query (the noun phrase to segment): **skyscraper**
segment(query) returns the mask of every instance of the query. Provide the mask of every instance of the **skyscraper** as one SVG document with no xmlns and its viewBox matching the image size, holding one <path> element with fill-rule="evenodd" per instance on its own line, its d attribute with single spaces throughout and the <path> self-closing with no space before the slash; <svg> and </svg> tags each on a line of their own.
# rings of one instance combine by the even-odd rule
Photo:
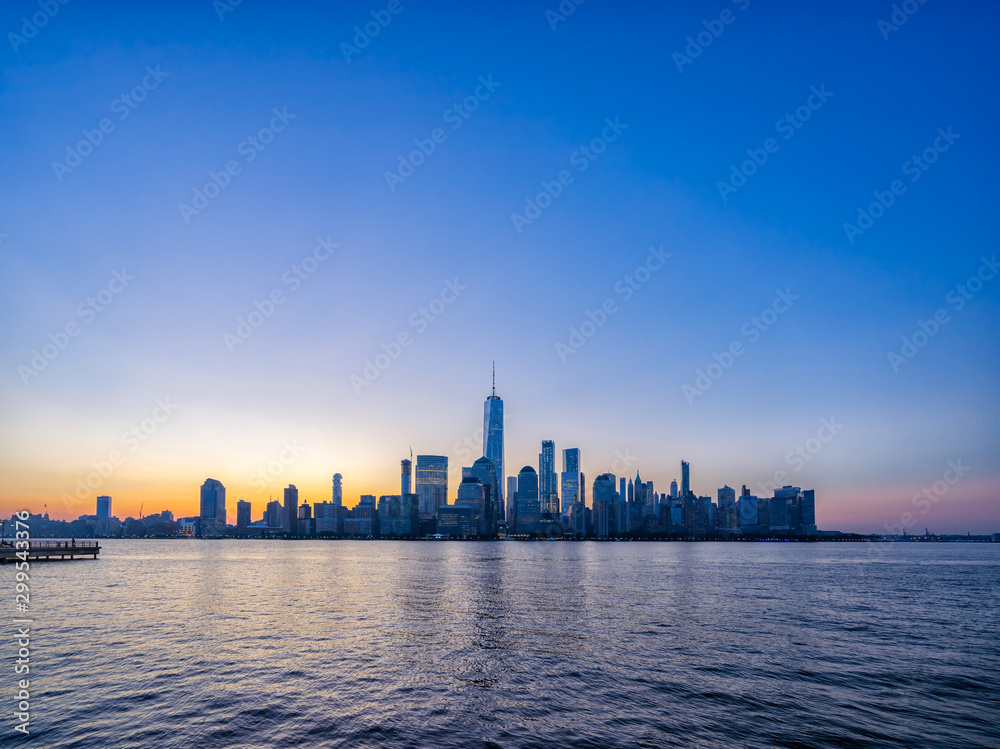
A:
<svg viewBox="0 0 1000 749">
<path fill-rule="evenodd" d="M 237 507 L 236 524 L 238 530 L 244 530 L 251 524 L 251 503 L 243 500 L 238 500 Z"/>
<path fill-rule="evenodd" d="M 561 477 L 561 513 L 566 514 L 573 503 L 581 500 L 580 448 L 568 448 L 563 450 L 563 471 Z"/>
<path fill-rule="evenodd" d="M 225 487 L 218 480 L 208 478 L 201 487 L 200 510 L 201 534 L 210 536 L 220 535 L 226 531 L 226 524 Z"/>
<path fill-rule="evenodd" d="M 342 485 L 342 475 L 336 472 L 333 476 L 332 497 L 332 503 L 337 506 L 342 506 L 343 502 Z"/>
<path fill-rule="evenodd" d="M 495 367 L 494 365 L 492 394 L 486 400 L 484 406 L 484 442 L 483 455 L 493 462 L 499 484 L 504 474 L 503 415 L 503 402 L 495 393 Z M 503 507 L 503 488 L 501 482 L 498 500 L 498 506 Z"/>
<path fill-rule="evenodd" d="M 541 508 L 539 500 L 539 486 L 538 475 L 533 467 L 529 465 L 522 468 L 517 477 L 516 510 L 516 529 L 519 534 L 527 534 L 535 531 L 540 519 Z"/>
<path fill-rule="evenodd" d="M 284 516 L 283 529 L 291 536 L 297 535 L 298 531 L 298 491 L 295 485 L 290 484 L 284 491 Z"/>
<path fill-rule="evenodd" d="M 484 534 L 493 535 L 496 531 L 497 526 L 501 519 L 500 510 L 500 482 L 493 463 L 489 458 L 483 456 L 474 463 L 470 472 L 470 478 L 475 478 L 481 483 L 484 489 Z"/>
<path fill-rule="evenodd" d="M 416 493 L 418 497 L 418 508 L 420 514 L 434 514 L 438 512 L 438 508 L 448 503 L 448 458 L 444 456 L 432 455 L 418 455 L 416 459 Z"/>
<path fill-rule="evenodd" d="M 487 514 L 488 500 L 487 496 L 488 490 L 477 477 L 471 476 L 462 480 L 457 493 L 456 506 L 464 506 L 473 508 L 473 516 L 477 534 L 481 536 L 489 534 Z M 492 462 L 484 460 L 488 467 L 492 468 Z"/>
<path fill-rule="evenodd" d="M 688 462 L 681 460 L 681 496 L 686 499 L 687 496 L 690 491 L 690 467 Z"/>
<path fill-rule="evenodd" d="M 412 464 L 410 459 L 403 459 L 401 462 L 401 494 L 406 495 L 411 493 L 411 480 Z"/>
<path fill-rule="evenodd" d="M 109 496 L 98 496 L 96 504 L 96 514 L 99 519 L 109 519 L 111 516 L 112 498 Z"/>
<path fill-rule="evenodd" d="M 676 479 L 671 481 L 670 488 L 670 499 L 678 499 L 678 485 Z"/>
<path fill-rule="evenodd" d="M 543 512 L 555 515 L 559 514 L 558 499 L 557 478 L 555 470 L 554 453 L 554 441 L 548 440 L 542 440 L 542 452 L 539 455 L 539 496 Z"/>
<path fill-rule="evenodd" d="M 504 519 L 508 524 L 513 531 L 513 522 L 515 511 L 515 501 L 517 489 L 517 476 L 510 476 L 506 478 L 506 506 Z"/>
</svg>

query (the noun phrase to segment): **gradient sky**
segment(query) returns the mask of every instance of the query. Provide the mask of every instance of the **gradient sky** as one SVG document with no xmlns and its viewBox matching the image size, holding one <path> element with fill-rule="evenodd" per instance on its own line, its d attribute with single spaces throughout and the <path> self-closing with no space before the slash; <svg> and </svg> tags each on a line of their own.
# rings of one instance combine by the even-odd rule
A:
<svg viewBox="0 0 1000 749">
<path fill-rule="evenodd" d="M 754 491 L 783 470 L 789 483 L 815 489 L 820 528 L 878 532 L 910 512 L 913 532 L 1000 532 L 998 279 L 986 281 L 960 311 L 947 297 L 998 252 L 998 10 L 995 4 L 927 2 L 886 38 L 877 23 L 893 14 L 889 2 L 764 3 L 753 0 L 669 4 L 585 2 L 552 29 L 557 2 L 401 2 L 401 12 L 348 62 L 341 48 L 386 3 L 269 3 L 247 0 L 220 17 L 210 0 L 154 5 L 70 1 L 29 40 L 11 41 L 39 4 L 19 0 L 4 5 L 0 107 L 0 264 L 3 511 L 26 508 L 65 518 L 93 512 L 96 494 L 111 494 L 118 517 L 171 509 L 179 516 L 196 512 L 199 486 L 210 475 L 226 484 L 231 523 L 239 497 L 253 501 L 253 518 L 290 482 L 308 502 L 327 499 L 332 472 L 344 474 L 345 498 L 398 491 L 399 460 L 410 452 L 449 455 L 453 500 L 462 467 L 475 460 L 492 360 L 506 408 L 507 474 L 536 461 L 542 440 L 580 449 L 589 486 L 601 471 L 641 475 L 664 491 L 687 458 L 698 494 L 745 483 Z M 897 179 L 907 188 L 864 234 L 850 241 L 843 227 Z M 510 218 L 565 169 L 574 179 L 535 221 L 518 231 Z M 231 353 L 224 337 L 276 288 L 285 302 Z M 950 316 L 912 360 L 893 369 L 887 357 L 941 308 Z M 726 200 L 716 185 L 770 137 L 779 148 Z M 413 342 L 360 394 L 350 380 L 403 331 Z M 438 127 L 446 137 L 414 172 L 391 191 L 384 176 Z M 231 160 L 241 169 L 189 223 L 178 208 Z M 693 403 L 682 391 L 736 340 L 746 351 Z M 561 358 L 556 348 L 609 298 L 618 308 L 579 350 Z M 105 117 L 114 129 L 68 174 L 52 167 Z M 340 245 L 296 290 L 282 278 L 314 251 L 318 236 Z M 615 288 L 660 246 L 672 257 L 626 300 Z M 725 11 L 732 22 L 680 72 L 674 56 Z M 774 303 L 778 289 L 799 297 L 756 341 L 740 331 Z M 935 144 L 939 128 L 960 135 L 914 183 L 904 164 Z M 62 499 L 115 450 L 124 460 L 76 505 Z M 787 140 L 777 122 L 808 102 L 813 87 L 833 94 Z M 72 321 L 80 330 L 36 376 L 21 369 Z M 272 122 L 274 108 L 295 116 L 250 162 L 243 142 Z M 950 460 L 969 470 L 923 513 L 913 495 L 945 478 Z M 491 77 L 499 86 L 454 130 L 445 115 Z M 135 278 L 91 319 L 77 312 L 122 270 Z M 824 418 L 842 426 L 807 463 L 787 461 L 787 454 L 818 434 Z M 422 330 L 410 322 L 454 281 L 467 288 Z M 627 127 L 581 172 L 579 152 L 616 119 Z M 123 120 L 121 99 L 156 68 L 167 74 Z M 159 398 L 177 407 L 140 442 L 122 435 L 153 416 Z M 288 462 L 262 482 L 252 476 L 281 457 Z"/>
</svg>

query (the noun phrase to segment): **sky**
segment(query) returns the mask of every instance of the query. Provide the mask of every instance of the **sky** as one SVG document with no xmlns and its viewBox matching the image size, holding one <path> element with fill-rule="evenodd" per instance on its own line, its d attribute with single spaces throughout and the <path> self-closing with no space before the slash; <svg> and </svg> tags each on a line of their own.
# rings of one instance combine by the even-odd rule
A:
<svg viewBox="0 0 1000 749">
<path fill-rule="evenodd" d="M 118 517 L 171 509 L 178 517 L 197 513 L 199 487 L 208 476 L 225 483 L 231 523 L 238 498 L 253 502 L 253 519 L 291 482 L 307 502 L 327 500 L 333 472 L 344 475 L 344 498 L 399 492 L 399 461 L 413 453 L 448 455 L 453 501 L 462 469 L 480 456 L 483 407 L 495 361 L 497 394 L 505 400 L 506 474 L 537 463 L 541 439 L 580 449 L 588 484 L 605 471 L 651 480 L 663 492 L 689 460 L 694 492 L 712 496 L 725 484 L 766 496 L 776 483 L 816 489 L 818 526 L 828 530 L 957 533 L 1000 532 L 997 215 L 998 14 L 993 3 L 764 3 L 748 0 L 669 4 L 586 2 L 302 2 L 43 3 L 14 0 L 0 10 L 0 174 L 0 474 L 0 511 L 27 509 L 66 519 L 95 512 L 95 496 L 110 494 Z"/>
</svg>

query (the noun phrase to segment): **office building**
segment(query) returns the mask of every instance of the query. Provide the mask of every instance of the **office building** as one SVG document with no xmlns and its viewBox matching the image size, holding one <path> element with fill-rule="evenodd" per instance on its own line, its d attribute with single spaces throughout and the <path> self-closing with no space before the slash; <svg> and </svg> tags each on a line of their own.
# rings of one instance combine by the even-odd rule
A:
<svg viewBox="0 0 1000 749">
<path fill-rule="evenodd" d="M 106 520 L 112 518 L 112 498 L 109 496 L 98 496 L 96 502 L 96 515 L 99 520 Z"/>
<path fill-rule="evenodd" d="M 418 499 L 419 513 L 423 515 L 432 515 L 438 512 L 439 507 L 446 505 L 448 500 L 448 457 L 436 455 L 418 455 L 416 459 L 416 492 Z"/>
<path fill-rule="evenodd" d="M 284 509 L 283 530 L 291 536 L 298 535 L 298 491 L 295 485 L 290 484 L 284 491 Z"/>
<path fill-rule="evenodd" d="M 410 459 L 403 459 L 401 462 L 401 494 L 406 495 L 411 493 L 411 482 L 412 464 Z"/>
<path fill-rule="evenodd" d="M 313 506 L 313 518 L 315 526 L 315 531 L 317 535 L 321 534 L 334 535 L 338 533 L 338 511 L 340 506 L 332 502 L 316 502 Z"/>
<path fill-rule="evenodd" d="M 495 368 L 494 366 L 492 394 L 486 400 L 484 406 L 484 438 L 483 455 L 493 462 L 495 473 L 499 482 L 504 475 L 504 443 L 503 402 L 495 393 Z M 498 506 L 503 508 L 503 487 L 500 485 L 500 495 L 497 500 Z"/>
<path fill-rule="evenodd" d="M 555 469 L 554 446 L 554 441 L 544 439 L 541 443 L 542 447 L 539 457 L 539 496 L 542 507 L 542 512 L 552 515 L 559 515 L 557 477 Z"/>
<path fill-rule="evenodd" d="M 251 503 L 240 499 L 237 503 L 237 508 L 236 523 L 238 531 L 245 531 L 251 522 Z"/>
<path fill-rule="evenodd" d="M 500 501 L 499 478 L 495 471 L 495 464 L 484 455 L 473 464 L 469 478 L 477 479 L 482 485 L 484 489 L 484 496 L 483 535 L 494 535 L 502 518 Z"/>
<path fill-rule="evenodd" d="M 676 479 L 671 481 L 670 488 L 670 499 L 678 499 L 678 484 Z"/>
<path fill-rule="evenodd" d="M 332 503 L 337 506 L 343 506 L 342 474 L 338 473 L 334 473 L 332 481 Z"/>
<path fill-rule="evenodd" d="M 561 477 L 561 513 L 566 515 L 574 502 L 582 501 L 582 493 L 580 463 L 580 448 L 568 448 L 563 450 L 563 469 Z"/>
<path fill-rule="evenodd" d="M 681 497 L 686 498 L 690 491 L 690 466 L 688 462 L 681 460 Z"/>
<path fill-rule="evenodd" d="M 522 468 L 517 477 L 517 488 L 515 504 L 516 508 L 516 533 L 521 534 L 533 533 L 537 531 L 539 522 L 541 518 L 541 507 L 539 499 L 539 486 L 538 475 L 534 468 L 529 465 Z"/>
<path fill-rule="evenodd" d="M 480 479 L 474 476 L 470 476 L 462 481 L 459 487 L 455 505 L 473 509 L 474 528 L 473 535 L 484 536 L 489 534 L 487 516 L 488 497 L 490 489 L 484 486 Z M 482 460 L 492 473 L 492 463 L 486 459 Z"/>
<path fill-rule="evenodd" d="M 225 488 L 220 481 L 208 478 L 201 487 L 200 506 L 200 533 L 204 536 L 215 536 L 224 534 L 226 530 Z"/>
</svg>

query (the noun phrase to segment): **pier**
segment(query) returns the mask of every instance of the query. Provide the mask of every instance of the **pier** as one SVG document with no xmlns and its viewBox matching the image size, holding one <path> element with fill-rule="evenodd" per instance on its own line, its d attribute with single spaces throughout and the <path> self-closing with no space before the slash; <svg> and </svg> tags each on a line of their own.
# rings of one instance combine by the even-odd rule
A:
<svg viewBox="0 0 1000 749">
<path fill-rule="evenodd" d="M 14 541 L 3 541 L 0 545 L 0 564 L 23 561 L 65 561 L 79 559 L 96 559 L 101 547 L 97 541 L 37 541 L 31 540 L 27 549 L 16 548 Z M 28 552 L 25 560 L 18 556 L 18 552 Z"/>
</svg>

